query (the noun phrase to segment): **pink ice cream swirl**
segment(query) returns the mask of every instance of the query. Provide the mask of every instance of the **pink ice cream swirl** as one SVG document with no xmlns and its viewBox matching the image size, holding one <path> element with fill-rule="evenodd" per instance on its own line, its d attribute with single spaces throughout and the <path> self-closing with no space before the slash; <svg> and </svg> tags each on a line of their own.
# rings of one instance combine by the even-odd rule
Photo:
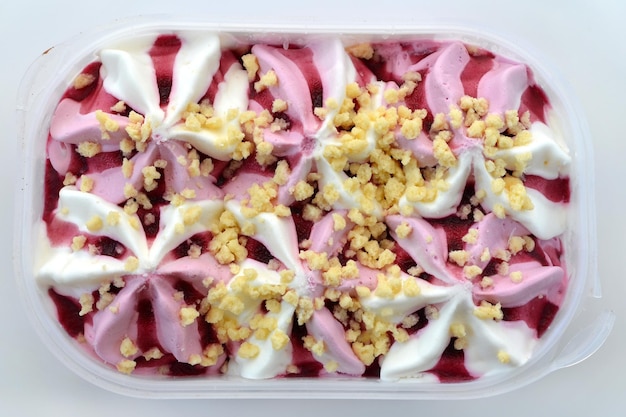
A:
<svg viewBox="0 0 626 417">
<path fill-rule="evenodd" d="M 546 325 L 536 322 L 535 311 L 554 312 L 562 302 L 567 282 L 566 272 L 561 263 L 560 256 L 554 257 L 554 242 L 535 240 L 524 227 L 509 219 L 499 219 L 490 213 L 466 230 L 460 250 L 449 251 L 449 237 L 457 234 L 446 225 L 434 227 L 422 219 L 404 219 L 399 216 L 389 216 L 386 221 L 392 231 L 405 222 L 412 230 L 409 237 L 401 237 L 395 232 L 391 232 L 398 245 L 431 277 L 430 281 L 447 289 L 449 295 L 445 303 L 435 303 L 427 324 L 415 332 L 407 343 L 395 343 L 381 363 L 381 377 L 393 379 L 430 373 L 444 379 L 448 377 L 439 373 L 440 360 L 444 352 L 451 349 L 451 335 L 455 350 L 463 349 L 466 378 L 478 377 L 485 372 L 528 361 L 529 350 L 547 329 Z M 407 312 L 422 306 L 402 305 Z M 374 301 L 364 300 L 366 306 Z M 463 378 L 462 373 L 458 373 L 456 378 Z M 400 306 L 404 301 L 396 301 Z"/>
<path fill-rule="evenodd" d="M 84 338 L 95 354 L 106 363 L 117 366 L 123 372 L 125 362 L 131 362 L 138 372 L 176 374 L 185 363 L 190 373 L 216 373 L 226 357 L 213 331 L 203 320 L 196 320 L 202 309 L 200 302 L 206 295 L 210 285 L 225 281 L 231 276 L 227 267 L 219 264 L 209 252 L 199 253 L 203 241 L 212 239 L 209 230 L 223 209 L 222 201 L 187 202 L 178 207 L 161 207 L 159 231 L 151 240 L 142 229 L 136 227 L 140 218 L 92 194 L 67 187 L 60 192 L 59 204 L 65 208 L 54 213 L 58 221 L 77 228 L 78 236 L 88 241 L 104 237 L 115 244 L 116 249 L 110 253 L 97 245 L 77 244 L 76 238 L 72 238 L 72 250 L 62 246 L 54 249 L 56 255 L 40 268 L 39 279 L 54 284 L 62 294 L 77 283 L 96 289 L 82 294 L 80 299 Z M 90 218 L 110 219 L 98 228 L 88 227 Z M 190 210 L 195 213 L 194 222 L 185 221 L 185 214 Z M 210 356 L 207 350 L 214 345 L 219 347 Z M 175 224 L 186 224 L 183 230 Z M 196 252 L 191 251 L 193 246 L 198 247 Z"/>
<path fill-rule="evenodd" d="M 81 164 L 87 166 L 77 170 L 94 181 L 90 192 L 116 204 L 128 199 L 123 187 L 128 184 L 140 191 L 144 181 L 144 168 L 153 166 L 158 161 L 157 168 L 164 177 L 167 192 L 178 193 L 192 189 L 198 199 L 222 198 L 222 194 L 214 184 L 219 173 L 218 169 L 200 174 L 191 170 L 187 158 L 190 143 L 210 153 L 216 137 L 209 133 L 187 131 L 182 117 L 188 103 L 200 102 L 205 96 L 217 106 L 215 113 L 226 110 L 222 108 L 233 103 L 214 103 L 220 89 L 231 91 L 236 96 L 247 94 L 247 85 L 241 86 L 241 68 L 233 56 L 227 54 L 223 56 L 214 42 L 203 44 L 197 40 L 189 40 L 183 44 L 177 37 L 160 37 L 152 47 L 139 54 L 133 55 L 122 50 L 105 50 L 101 52 L 100 71 L 92 75 L 95 79 L 89 95 L 77 102 L 71 90 L 59 103 L 51 123 L 48 151 L 50 163 L 61 176 Z M 138 143 L 144 147 L 138 151 L 133 147 L 124 153 L 133 168 L 130 174 L 124 173 L 119 154 L 122 139 L 129 140 L 130 113 L 141 116 L 138 128 L 145 129 Z M 79 154 L 72 149 L 85 142 L 95 144 L 102 153 L 78 162 Z M 224 159 L 223 153 L 216 151 L 211 157 Z M 190 63 L 185 61 L 190 54 L 197 54 Z M 105 127 L 106 121 L 114 122 L 114 127 Z M 246 104 L 234 103 L 238 108 L 244 109 Z M 101 114 L 105 121 L 98 119 L 97 113 Z M 80 188 L 82 182 L 80 178 L 76 184 Z"/>
<path fill-rule="evenodd" d="M 383 76 L 400 84 L 404 73 L 418 73 L 421 80 L 410 94 L 398 103 L 413 108 L 428 110 L 422 132 L 414 139 L 407 139 L 399 129 L 397 133 L 398 145 L 411 150 L 422 168 L 446 165 L 447 189 L 439 191 L 437 201 L 411 204 L 405 200 L 400 204 L 409 205 L 420 215 L 429 218 L 440 218 L 454 213 L 459 205 L 467 183 L 473 182 L 476 191 L 488 194 L 481 204 L 489 212 L 499 205 L 503 206 L 509 216 L 522 223 L 535 234 L 545 239 L 560 235 L 566 227 L 563 214 L 569 196 L 568 175 L 569 157 L 565 150 L 552 139 L 553 135 L 545 124 L 550 112 L 550 105 L 544 94 L 537 86 L 528 68 L 524 65 L 476 48 L 470 48 L 460 42 L 415 44 L 406 46 L 384 45 L 378 50 L 384 63 Z M 462 101 L 468 98 L 484 100 L 486 114 L 499 117 L 502 122 L 497 128 L 497 135 L 509 135 L 507 114 L 514 112 L 515 117 L 522 119 L 532 138 L 528 143 L 495 148 L 479 135 L 470 132 L 470 126 L 454 119 L 454 112 L 460 113 Z M 529 176 L 538 182 L 527 190 L 534 207 L 532 211 L 522 211 L 509 208 L 508 191 L 497 195 L 492 190 L 493 171 L 488 171 L 489 164 L 502 164 L 509 174 L 517 170 L 517 177 Z M 446 141 L 455 159 L 452 163 L 445 163 L 436 158 L 433 143 L 439 129 L 449 130 L 452 134 Z M 443 127 L 432 128 L 433 118 L 436 114 L 442 116 Z M 562 189 L 560 196 L 552 196 L 549 190 L 555 187 Z M 528 161 L 521 169 L 519 160 L 526 156 Z M 553 219 L 547 223 L 543 219 Z"/>
</svg>

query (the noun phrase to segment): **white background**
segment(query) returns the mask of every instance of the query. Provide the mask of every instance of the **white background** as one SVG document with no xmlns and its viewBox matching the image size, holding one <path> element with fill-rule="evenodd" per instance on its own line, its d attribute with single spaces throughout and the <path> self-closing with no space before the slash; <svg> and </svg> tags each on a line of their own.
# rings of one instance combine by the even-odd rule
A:
<svg viewBox="0 0 626 417">
<path fill-rule="evenodd" d="M 626 405 L 626 328 L 624 321 L 626 310 L 626 269 L 623 265 L 626 230 L 625 212 L 626 144 L 625 130 L 626 118 L 626 48 L 622 40 L 626 22 L 626 1 L 569 1 L 527 0 L 508 2 L 473 0 L 449 1 L 378 1 L 340 2 L 336 0 L 292 1 L 203 1 L 111 0 L 95 2 L 63 0 L 49 1 L 18 0 L 0 2 L 0 147 L 0 187 L 3 197 L 0 206 L 1 265 L 0 284 L 0 416 L 90 416 L 134 415 L 141 416 L 196 415 L 296 415 L 300 417 L 326 415 L 504 415 L 508 417 L 533 415 L 578 416 L 622 416 Z M 17 293 L 11 258 L 14 172 L 19 161 L 15 159 L 16 139 L 15 106 L 18 83 L 31 62 L 46 49 L 84 31 L 120 18 L 150 13 L 172 13 L 205 18 L 210 21 L 248 22 L 257 21 L 364 24 L 409 24 L 421 21 L 466 21 L 517 38 L 550 59 L 573 87 L 587 116 L 595 148 L 596 176 L 596 202 L 598 210 L 599 268 L 604 294 L 603 303 L 617 314 L 616 325 L 606 344 L 591 358 L 579 365 L 556 372 L 535 383 L 510 393 L 486 399 L 466 401 L 366 401 L 344 400 L 323 401 L 305 400 L 150 400 L 130 398 L 107 392 L 85 382 L 57 361 L 34 332 Z"/>
</svg>

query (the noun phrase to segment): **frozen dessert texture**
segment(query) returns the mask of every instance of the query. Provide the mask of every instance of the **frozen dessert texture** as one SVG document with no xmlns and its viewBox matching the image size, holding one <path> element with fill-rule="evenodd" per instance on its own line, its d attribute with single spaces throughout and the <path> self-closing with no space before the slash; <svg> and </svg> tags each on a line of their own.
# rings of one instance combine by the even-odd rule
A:
<svg viewBox="0 0 626 417">
<path fill-rule="evenodd" d="M 236 37 L 199 32 L 176 32 L 125 40 L 100 50 L 70 84 L 54 111 L 47 140 L 44 200 L 41 231 L 43 246 L 36 263 L 36 276 L 64 330 L 96 359 L 126 374 L 184 376 L 230 374 L 248 378 L 354 376 L 448 382 L 471 380 L 524 366 L 557 313 L 569 284 L 561 238 L 567 227 L 570 158 L 551 122 L 551 103 L 527 66 L 475 46 L 453 41 L 411 40 L 350 44 L 337 37 L 312 38 L 305 43 L 248 43 Z"/>
</svg>

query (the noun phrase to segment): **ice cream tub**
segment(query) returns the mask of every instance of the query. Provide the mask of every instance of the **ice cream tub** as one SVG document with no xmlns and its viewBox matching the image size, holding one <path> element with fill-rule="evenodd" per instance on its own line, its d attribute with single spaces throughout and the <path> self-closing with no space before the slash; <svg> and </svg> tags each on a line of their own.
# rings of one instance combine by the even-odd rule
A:
<svg viewBox="0 0 626 417">
<path fill-rule="evenodd" d="M 22 81 L 18 103 L 22 168 L 16 196 L 15 258 L 18 284 L 36 331 L 59 359 L 86 380 L 116 392 L 141 397 L 190 398 L 268 397 L 417 399 L 482 397 L 516 389 L 549 373 L 585 359 L 601 346 L 612 328 L 614 314 L 599 307 L 591 139 L 582 114 L 564 80 L 536 53 L 530 54 L 505 37 L 458 25 L 419 25 L 397 29 L 253 25 L 248 26 L 142 19 L 75 38 L 50 49 L 37 59 Z"/>
</svg>

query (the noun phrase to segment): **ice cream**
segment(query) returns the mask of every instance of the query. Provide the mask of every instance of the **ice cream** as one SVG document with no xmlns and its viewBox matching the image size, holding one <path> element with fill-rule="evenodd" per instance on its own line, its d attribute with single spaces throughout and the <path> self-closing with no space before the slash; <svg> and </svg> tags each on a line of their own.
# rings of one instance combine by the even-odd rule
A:
<svg viewBox="0 0 626 417">
<path fill-rule="evenodd" d="M 100 50 L 67 89 L 54 112 L 49 129 L 41 232 L 43 244 L 34 269 L 42 290 L 48 294 L 61 327 L 97 360 L 126 374 L 184 376 L 238 375 L 245 378 L 322 377 L 338 375 L 448 382 L 470 380 L 524 366 L 557 313 L 569 284 L 561 238 L 567 227 L 570 158 L 551 122 L 550 102 L 526 65 L 458 41 L 411 40 L 350 44 L 337 37 L 312 38 L 304 44 L 247 43 L 237 38 L 201 32 L 177 32 L 121 41 Z"/>
</svg>

